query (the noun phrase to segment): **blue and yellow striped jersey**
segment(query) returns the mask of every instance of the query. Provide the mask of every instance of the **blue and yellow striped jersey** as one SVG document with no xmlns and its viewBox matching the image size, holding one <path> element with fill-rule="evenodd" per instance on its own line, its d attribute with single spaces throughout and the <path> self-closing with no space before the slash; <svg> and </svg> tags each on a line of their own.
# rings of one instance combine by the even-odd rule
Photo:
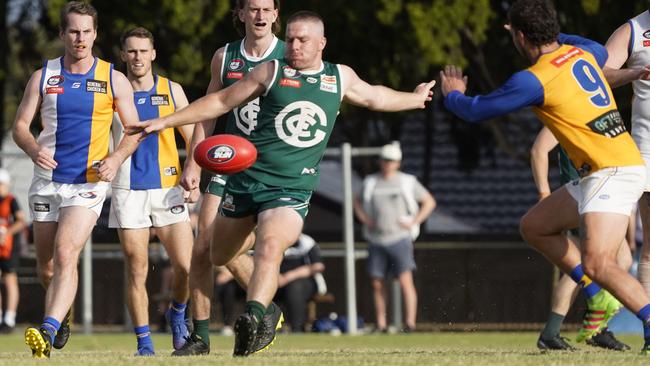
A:
<svg viewBox="0 0 650 366">
<path fill-rule="evenodd" d="M 37 143 L 53 152 L 57 167 L 53 170 L 45 170 L 35 165 L 35 175 L 55 182 L 80 184 L 99 181 L 96 170 L 92 168 L 109 154 L 110 131 L 114 108 L 112 84 L 112 75 L 113 65 L 96 57 L 92 68 L 85 74 L 72 74 L 63 68 L 63 57 L 56 59 L 46 61 L 42 73 L 40 88 L 42 101 L 40 110 L 43 128 L 37 139 Z"/>
<path fill-rule="evenodd" d="M 113 182 L 113 187 L 126 189 L 141 190 L 167 188 L 179 185 L 181 170 L 179 157 L 173 128 L 168 128 L 158 133 L 147 136 L 140 144 L 135 152 L 121 166 L 116 177 Z M 134 92 L 134 100 L 140 120 L 144 121 L 168 115 L 174 112 L 176 108 L 170 80 L 162 76 L 154 75 L 154 86 L 150 91 Z M 123 129 L 118 117 L 115 113 L 114 139 L 117 143 L 123 135 Z"/>
</svg>

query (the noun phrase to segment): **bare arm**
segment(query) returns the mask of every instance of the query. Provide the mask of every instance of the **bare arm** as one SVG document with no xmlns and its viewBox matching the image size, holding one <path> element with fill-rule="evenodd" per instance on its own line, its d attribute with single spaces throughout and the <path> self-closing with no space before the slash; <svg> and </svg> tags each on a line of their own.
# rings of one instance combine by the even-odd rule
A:
<svg viewBox="0 0 650 366">
<path fill-rule="evenodd" d="M 538 134 L 530 152 L 531 158 L 531 167 L 535 184 L 537 188 L 540 200 L 551 194 L 548 178 L 548 174 L 549 162 L 548 155 L 553 148 L 559 143 L 552 133 L 547 127 L 544 127 Z"/>
<path fill-rule="evenodd" d="M 188 106 L 189 104 L 188 100 L 181 85 L 172 81 L 172 92 L 174 96 L 174 100 L 176 105 L 176 110 L 180 110 Z M 185 125 L 177 127 L 182 136 L 186 145 L 186 149 L 189 149 L 189 146 L 193 138 L 193 132 L 195 129 L 195 125 Z"/>
<path fill-rule="evenodd" d="M 32 161 L 42 169 L 51 170 L 56 168 L 57 163 L 54 159 L 51 151 L 39 145 L 30 130 L 30 126 L 42 102 L 39 89 L 42 70 L 37 70 L 31 77 L 25 89 L 24 95 L 18 108 L 12 129 L 12 134 L 15 142 L 32 160 Z"/>
<path fill-rule="evenodd" d="M 609 56 L 603 70 L 605 76 L 610 86 L 614 88 L 625 85 L 633 81 L 641 79 L 646 80 L 650 79 L 650 65 L 640 68 L 623 68 L 623 66 L 629 58 L 628 47 L 631 35 L 631 28 L 629 23 L 626 23 L 621 26 L 611 35 L 606 44 L 606 48 L 608 52 Z"/>
<path fill-rule="evenodd" d="M 198 189 L 200 182 L 200 176 L 201 168 L 193 158 L 193 153 L 197 145 L 207 137 L 213 131 L 216 122 L 213 118 L 202 122 L 195 125 L 191 141 L 187 146 L 187 155 L 181 179 L 181 184 L 185 190 L 189 190 Z M 215 52 L 211 62 L 211 79 L 205 95 L 216 92 L 222 89 L 223 85 L 221 81 L 221 65 L 223 60 L 225 49 L 222 47 Z"/>
<path fill-rule="evenodd" d="M 114 70 L 112 75 L 113 81 L 114 104 L 121 121 L 126 126 L 138 123 L 139 119 L 138 113 L 133 101 L 133 90 L 131 85 L 127 78 L 120 72 Z M 138 136 L 132 136 L 125 133 L 115 151 L 102 161 L 99 166 L 98 175 L 103 181 L 111 181 L 115 176 L 119 168 L 124 161 L 129 156 L 136 150 L 139 143 Z"/>
<path fill-rule="evenodd" d="M 356 215 L 356 216 L 360 222 L 370 228 L 371 228 L 375 225 L 373 221 L 363 208 L 360 197 L 356 196 L 354 200 L 354 211 Z"/>
<path fill-rule="evenodd" d="M 303 265 L 287 272 L 280 274 L 278 284 L 279 287 L 283 287 L 289 283 L 302 278 L 309 278 L 317 273 L 321 273 L 324 271 L 325 267 L 323 263 L 318 262 L 313 264 Z"/>
<path fill-rule="evenodd" d="M 359 106 L 375 111 L 393 112 L 400 111 L 425 108 L 425 103 L 431 100 L 432 92 L 431 90 L 436 82 L 433 80 L 427 83 L 423 83 L 417 86 L 413 92 L 402 92 L 380 85 L 371 85 L 364 81 L 349 67 L 345 65 L 340 65 L 343 81 L 343 89 L 344 101 Z"/>
<path fill-rule="evenodd" d="M 216 118 L 226 113 L 232 109 L 240 105 L 248 102 L 258 97 L 264 93 L 275 74 L 276 62 L 272 61 L 257 66 L 242 79 L 231 86 L 218 92 L 209 94 L 197 100 L 184 109 L 162 118 L 151 120 L 141 124 L 132 125 L 128 127 L 131 133 L 144 130 L 147 134 L 170 127 L 174 127 L 186 124 L 198 123 L 206 120 Z"/>
<path fill-rule="evenodd" d="M 423 197 L 420 203 L 420 209 L 413 221 L 414 224 L 418 225 L 425 221 L 431 213 L 435 208 L 437 204 L 432 194 L 427 191 Z"/>
</svg>

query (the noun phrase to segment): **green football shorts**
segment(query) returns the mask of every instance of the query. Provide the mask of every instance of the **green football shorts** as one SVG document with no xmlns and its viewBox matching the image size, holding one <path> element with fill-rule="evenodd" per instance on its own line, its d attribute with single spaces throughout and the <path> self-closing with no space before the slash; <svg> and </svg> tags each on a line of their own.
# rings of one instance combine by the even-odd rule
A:
<svg viewBox="0 0 650 366">
<path fill-rule="evenodd" d="M 283 207 L 288 207 L 293 209 L 304 219 L 307 215 L 312 191 L 308 190 L 292 189 L 267 185 L 256 180 L 242 173 L 228 177 L 220 206 L 219 211 L 224 217 L 239 218 L 250 216 L 256 216 L 262 211 L 274 208 Z"/>
</svg>

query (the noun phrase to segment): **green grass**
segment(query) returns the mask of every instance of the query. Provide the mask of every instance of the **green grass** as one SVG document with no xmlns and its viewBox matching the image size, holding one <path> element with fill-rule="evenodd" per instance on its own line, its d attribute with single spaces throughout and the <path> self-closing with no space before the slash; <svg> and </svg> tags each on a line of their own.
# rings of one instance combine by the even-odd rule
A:
<svg viewBox="0 0 650 366">
<path fill-rule="evenodd" d="M 170 335 L 154 335 L 157 357 L 139 358 L 133 356 L 135 349 L 135 340 L 132 334 L 98 334 L 91 336 L 73 334 L 69 343 L 63 351 L 55 351 L 49 361 L 31 359 L 31 354 L 19 333 L 0 337 L 0 365 L 55 365 L 70 366 L 93 365 L 128 366 L 143 365 L 280 365 L 284 366 L 301 365 L 311 366 L 322 365 L 332 366 L 355 365 L 511 365 L 554 365 L 563 366 L 578 365 L 582 366 L 605 365 L 647 365 L 650 359 L 638 354 L 643 342 L 640 336 L 625 336 L 619 337 L 633 346 L 633 351 L 619 352 L 600 350 L 581 344 L 579 352 L 541 353 L 535 348 L 536 332 L 521 333 L 477 332 L 473 333 L 421 333 L 405 335 L 381 335 L 335 336 L 310 334 L 304 335 L 279 335 L 273 347 L 268 351 L 243 359 L 233 359 L 231 355 L 233 342 L 233 337 L 212 336 L 212 353 L 208 356 L 185 358 L 173 358 L 169 356 L 171 349 Z M 576 334 L 566 334 L 572 337 Z"/>
</svg>

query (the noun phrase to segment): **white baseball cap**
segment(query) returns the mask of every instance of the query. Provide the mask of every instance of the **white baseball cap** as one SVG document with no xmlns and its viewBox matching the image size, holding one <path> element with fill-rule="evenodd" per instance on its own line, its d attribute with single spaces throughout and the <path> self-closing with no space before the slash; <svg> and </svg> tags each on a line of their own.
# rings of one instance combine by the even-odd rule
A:
<svg viewBox="0 0 650 366">
<path fill-rule="evenodd" d="M 402 154 L 401 150 L 399 146 L 395 144 L 387 144 L 382 147 L 380 155 L 381 159 L 385 160 L 396 161 L 401 161 L 402 159 Z"/>
<path fill-rule="evenodd" d="M 10 174 L 6 169 L 2 168 L 0 168 L 0 184 L 7 184 L 7 185 L 11 183 L 11 178 Z"/>
</svg>

